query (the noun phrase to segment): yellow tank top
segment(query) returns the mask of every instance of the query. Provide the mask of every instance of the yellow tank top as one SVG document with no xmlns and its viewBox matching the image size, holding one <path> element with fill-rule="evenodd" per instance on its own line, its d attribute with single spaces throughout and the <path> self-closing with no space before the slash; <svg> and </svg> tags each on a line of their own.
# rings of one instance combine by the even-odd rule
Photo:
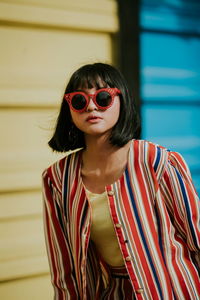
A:
<svg viewBox="0 0 200 300">
<path fill-rule="evenodd" d="M 96 247 L 99 253 L 105 261 L 107 263 L 112 266 L 123 266 L 124 264 L 122 255 L 117 239 L 112 220 L 110 215 L 107 196 L 107 192 L 100 194 L 96 194 L 86 190 L 86 194 L 91 205 L 92 209 L 92 217 L 91 234 L 91 238 L 95 244 Z"/>
</svg>

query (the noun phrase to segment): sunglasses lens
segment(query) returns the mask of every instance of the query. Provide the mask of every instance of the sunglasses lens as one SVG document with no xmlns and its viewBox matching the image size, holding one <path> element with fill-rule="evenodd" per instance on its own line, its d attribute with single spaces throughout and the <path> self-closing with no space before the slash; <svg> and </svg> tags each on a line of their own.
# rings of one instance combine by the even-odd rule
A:
<svg viewBox="0 0 200 300">
<path fill-rule="evenodd" d="M 109 93 L 105 91 L 101 91 L 103 92 L 99 92 L 96 97 L 96 101 L 99 106 L 103 108 L 105 108 L 109 106 L 111 104 L 112 100 L 110 93 Z"/>
<path fill-rule="evenodd" d="M 87 103 L 87 102 L 84 96 L 80 94 L 76 94 L 78 95 L 74 95 L 71 101 L 71 104 L 73 108 L 77 110 L 81 110 L 84 109 Z"/>
</svg>

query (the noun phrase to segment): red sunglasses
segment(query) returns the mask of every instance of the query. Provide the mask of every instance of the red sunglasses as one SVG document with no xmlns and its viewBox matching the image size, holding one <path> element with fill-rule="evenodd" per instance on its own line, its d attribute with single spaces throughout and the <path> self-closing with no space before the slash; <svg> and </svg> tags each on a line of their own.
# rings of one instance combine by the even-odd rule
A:
<svg viewBox="0 0 200 300">
<path fill-rule="evenodd" d="M 77 112 L 81 112 L 85 111 L 89 104 L 91 98 L 97 107 L 101 110 L 105 110 L 109 108 L 112 104 L 114 100 L 114 98 L 117 94 L 121 94 L 120 90 L 116 88 L 103 88 L 98 90 L 93 94 L 87 94 L 81 91 L 69 93 L 65 94 L 64 97 L 67 101 L 71 109 Z"/>
</svg>

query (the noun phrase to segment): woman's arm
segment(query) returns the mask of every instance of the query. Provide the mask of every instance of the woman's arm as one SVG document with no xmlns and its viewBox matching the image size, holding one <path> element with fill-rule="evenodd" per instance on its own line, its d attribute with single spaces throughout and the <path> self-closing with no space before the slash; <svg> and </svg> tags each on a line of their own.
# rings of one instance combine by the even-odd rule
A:
<svg viewBox="0 0 200 300">
<path fill-rule="evenodd" d="M 73 262 L 68 237 L 66 231 L 61 205 L 61 193 L 55 186 L 51 181 L 48 175 L 47 170 L 43 174 L 43 187 L 44 209 L 44 224 L 46 245 L 50 268 L 51 276 L 55 294 L 54 295 L 55 300 L 65 300 L 69 299 L 78 300 L 79 298 L 77 289 L 77 285 L 74 274 Z"/>
<path fill-rule="evenodd" d="M 186 241 L 188 248 L 191 252 L 194 262 L 200 272 L 200 201 L 193 185 L 191 177 L 190 172 L 186 163 L 183 158 L 179 153 L 173 152 L 169 152 L 168 162 L 165 169 L 161 182 L 160 186 L 166 202 L 169 211 L 173 219 L 174 225 L 177 229 L 179 233 Z"/>
</svg>

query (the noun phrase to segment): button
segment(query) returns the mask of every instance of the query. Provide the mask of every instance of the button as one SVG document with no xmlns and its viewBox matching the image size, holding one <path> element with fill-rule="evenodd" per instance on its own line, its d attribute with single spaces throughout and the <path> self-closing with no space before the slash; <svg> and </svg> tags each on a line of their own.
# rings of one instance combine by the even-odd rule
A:
<svg viewBox="0 0 200 300">
<path fill-rule="evenodd" d="M 111 196 L 115 195 L 114 194 L 114 192 L 112 191 L 108 191 L 108 195 Z"/>
<path fill-rule="evenodd" d="M 127 261 L 131 261 L 132 260 L 131 256 L 128 256 L 124 259 Z"/>
<path fill-rule="evenodd" d="M 116 228 L 121 228 L 122 226 L 122 224 L 118 223 L 114 226 L 116 226 Z"/>
<path fill-rule="evenodd" d="M 140 294 L 144 292 L 143 288 L 140 288 L 135 291 L 137 292 L 135 293 Z"/>
</svg>

